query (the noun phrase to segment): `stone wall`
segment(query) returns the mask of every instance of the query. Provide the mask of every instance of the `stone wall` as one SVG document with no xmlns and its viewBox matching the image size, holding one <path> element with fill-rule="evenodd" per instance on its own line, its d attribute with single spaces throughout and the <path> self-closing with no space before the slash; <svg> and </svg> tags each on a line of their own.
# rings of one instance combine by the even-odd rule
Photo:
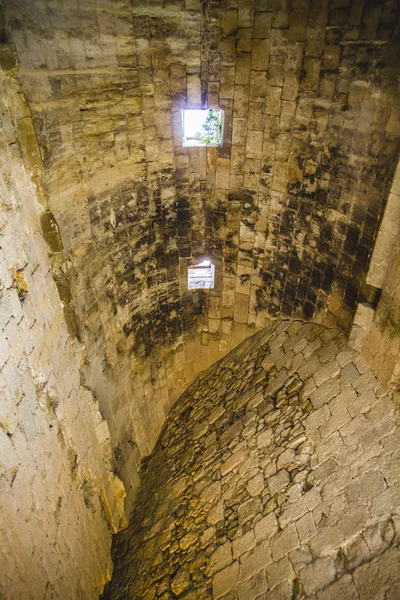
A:
<svg viewBox="0 0 400 600">
<path fill-rule="evenodd" d="M 0 597 L 5 600 L 51 598 L 98 598 L 113 569 L 110 557 L 111 534 L 126 524 L 123 508 L 123 485 L 112 472 L 113 459 L 108 426 L 99 413 L 97 402 L 82 378 L 81 368 L 85 349 L 70 336 L 51 264 L 56 255 L 57 231 L 42 226 L 50 222 L 41 184 L 41 164 L 30 112 L 16 79 L 16 57 L 9 46 L 0 43 L 0 244 L 1 248 L 0 269 L 0 506 Z"/>
<path fill-rule="evenodd" d="M 356 340 L 364 355 L 378 375 L 382 383 L 395 397 L 399 402 L 400 382 L 400 233 L 400 162 L 392 184 L 391 191 L 379 232 L 373 254 L 367 280 L 373 285 L 380 290 L 380 296 L 375 311 L 370 307 L 362 307 L 356 313 L 364 312 L 365 318 L 361 318 L 361 323 L 357 326 L 357 313 L 354 327 Z M 362 330 L 358 331 L 360 325 Z"/>
<path fill-rule="evenodd" d="M 20 63 L 19 77 L 31 108 L 43 161 L 50 208 L 59 226 L 64 249 L 63 271 L 72 288 L 80 328 L 79 336 L 88 349 L 87 381 L 98 395 L 101 411 L 109 423 L 119 472 L 129 488 L 137 487 L 139 460 L 151 451 L 171 405 L 195 375 L 272 317 L 298 315 L 321 321 L 324 317 L 348 327 L 357 300 L 369 300 L 372 292 L 365 282 L 368 261 L 392 178 L 399 147 L 398 89 L 399 53 L 394 41 L 398 3 L 365 1 L 247 0 L 98 1 L 58 3 L 24 0 L 6 2 L 6 33 L 16 46 Z M 223 148 L 182 148 L 181 108 L 218 105 L 226 111 Z M 216 289 L 211 292 L 186 292 L 186 268 L 193 258 L 209 256 L 216 262 Z"/>
<path fill-rule="evenodd" d="M 173 408 L 151 458 L 147 463 L 135 510 L 135 522 L 116 537 L 114 577 L 104 597 L 110 600 L 132 597 L 147 600 L 161 599 L 288 600 L 385 600 L 399 598 L 400 526 L 399 414 L 361 355 L 348 347 L 346 338 L 337 330 L 310 323 L 283 321 L 270 326 L 246 341 L 195 381 Z"/>
</svg>

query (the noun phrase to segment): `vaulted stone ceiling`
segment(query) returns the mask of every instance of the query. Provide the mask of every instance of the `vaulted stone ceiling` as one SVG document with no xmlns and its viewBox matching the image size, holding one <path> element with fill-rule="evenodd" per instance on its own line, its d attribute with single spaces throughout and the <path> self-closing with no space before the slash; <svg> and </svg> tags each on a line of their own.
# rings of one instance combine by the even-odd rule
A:
<svg viewBox="0 0 400 600">
<path fill-rule="evenodd" d="M 374 290 L 364 283 L 369 260 L 399 154 L 399 91 L 398 2 L 334 0 L 227 0 L 223 2 L 191 0 L 48 1 L 12 0 L 5 3 L 5 39 L 15 44 L 19 61 L 19 79 L 31 111 L 43 161 L 43 178 L 49 206 L 61 234 L 64 260 L 57 269 L 70 284 L 82 340 L 87 348 L 86 380 L 99 397 L 100 406 L 110 425 L 118 468 L 126 483 L 136 484 L 135 466 L 151 450 L 172 403 L 193 376 L 271 318 L 282 315 L 335 323 L 347 329 L 358 300 L 374 300 Z M 181 108 L 219 105 L 226 112 L 223 148 L 182 148 Z M 193 259 L 210 256 L 216 264 L 216 288 L 210 292 L 187 292 L 186 269 Z"/>
</svg>

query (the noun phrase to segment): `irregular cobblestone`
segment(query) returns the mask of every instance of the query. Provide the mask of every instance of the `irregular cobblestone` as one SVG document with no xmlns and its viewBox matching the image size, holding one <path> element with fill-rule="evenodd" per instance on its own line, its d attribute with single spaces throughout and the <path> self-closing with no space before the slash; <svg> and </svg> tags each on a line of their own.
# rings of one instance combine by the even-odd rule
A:
<svg viewBox="0 0 400 600">
<path fill-rule="evenodd" d="M 291 323 L 284 321 L 273 324 L 249 339 L 203 375 L 183 394 L 170 414 L 153 455 L 143 467 L 143 480 L 135 510 L 136 517 L 126 532 L 119 533 L 114 549 L 115 573 L 107 598 L 122 600 L 126 595 L 144 599 L 157 582 L 164 581 L 162 594 L 156 587 L 152 598 L 185 597 L 189 590 L 195 599 L 222 598 L 226 600 L 283 599 L 336 600 L 350 598 L 397 598 L 380 594 L 396 586 L 400 536 L 400 522 L 396 515 L 400 507 L 400 474 L 398 449 L 394 436 L 398 426 L 398 415 L 389 397 L 376 397 L 374 377 L 366 370 L 363 375 L 347 368 L 358 356 L 346 348 L 346 340 L 339 331 L 301 322 L 287 334 Z M 300 370 L 293 358 L 311 345 L 313 349 L 306 362 L 316 370 L 303 371 L 315 387 L 305 387 Z M 281 366 L 268 363 L 271 347 Z M 215 450 L 206 462 L 203 457 L 207 447 Z M 344 389 L 338 385 L 344 370 L 347 378 Z"/>
</svg>

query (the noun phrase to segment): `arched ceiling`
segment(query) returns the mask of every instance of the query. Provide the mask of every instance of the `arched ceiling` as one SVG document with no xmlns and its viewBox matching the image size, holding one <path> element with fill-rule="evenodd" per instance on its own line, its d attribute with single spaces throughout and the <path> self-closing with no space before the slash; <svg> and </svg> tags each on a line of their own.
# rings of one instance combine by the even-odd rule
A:
<svg viewBox="0 0 400 600">
<path fill-rule="evenodd" d="M 358 300 L 370 300 L 374 293 L 365 283 L 365 274 L 399 153 L 399 91 L 398 3 L 394 1 L 317 0 L 207 0 L 100 0 L 96 2 L 11 0 L 5 4 L 6 36 L 16 47 L 20 64 L 19 77 L 31 110 L 42 155 L 48 202 L 60 229 L 66 261 L 63 268 L 70 280 L 81 332 L 88 351 L 88 379 L 98 395 L 113 434 L 117 461 L 136 462 L 151 448 L 174 398 L 199 370 L 268 319 L 281 315 L 318 320 L 329 318 L 347 328 Z M 185 107 L 220 106 L 226 112 L 223 148 L 182 148 L 180 110 Z M 216 287 L 210 293 L 186 291 L 186 270 L 192 259 L 207 256 L 216 262 Z"/>
</svg>

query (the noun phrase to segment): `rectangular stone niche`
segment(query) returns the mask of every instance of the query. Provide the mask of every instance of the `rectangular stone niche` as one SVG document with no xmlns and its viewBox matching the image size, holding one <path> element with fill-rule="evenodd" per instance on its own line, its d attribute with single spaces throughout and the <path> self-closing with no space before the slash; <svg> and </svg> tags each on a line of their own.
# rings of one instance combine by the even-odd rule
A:
<svg viewBox="0 0 400 600">
<path fill-rule="evenodd" d="M 208 260 L 204 260 L 196 265 L 191 265 L 188 269 L 188 290 L 197 289 L 214 289 L 214 282 L 215 266 Z"/>
<path fill-rule="evenodd" d="M 182 120 L 183 142 L 183 147 L 216 146 L 221 146 L 223 138 L 223 129 L 224 111 L 220 109 L 210 109 L 188 109 L 182 110 Z"/>
</svg>

